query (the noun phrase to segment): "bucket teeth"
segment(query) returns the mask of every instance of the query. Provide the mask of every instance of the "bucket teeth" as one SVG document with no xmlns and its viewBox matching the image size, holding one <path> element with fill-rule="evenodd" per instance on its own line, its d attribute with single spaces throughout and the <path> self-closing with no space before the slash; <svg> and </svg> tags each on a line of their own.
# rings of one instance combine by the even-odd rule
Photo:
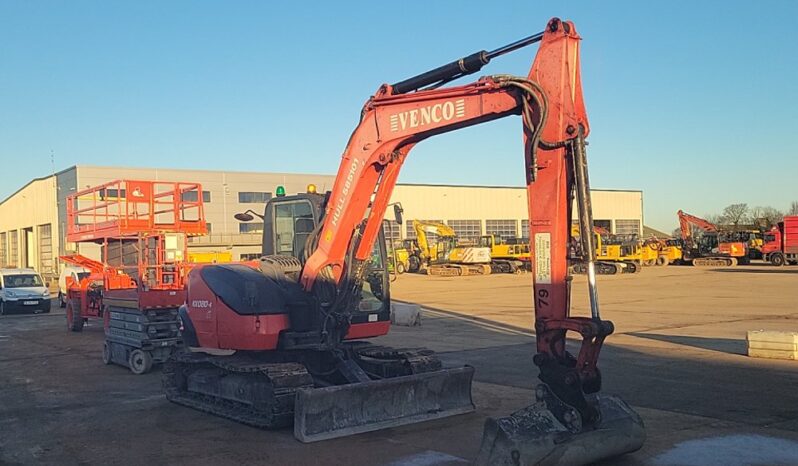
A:
<svg viewBox="0 0 798 466">
<path fill-rule="evenodd" d="M 618 397 L 606 395 L 593 395 L 588 399 L 600 412 L 600 420 L 597 425 L 574 432 L 572 421 L 561 422 L 542 400 L 507 417 L 486 420 L 481 448 L 475 464 L 484 466 L 565 465 L 583 465 L 635 451 L 642 447 L 645 437 L 643 421 L 633 409 Z"/>
</svg>

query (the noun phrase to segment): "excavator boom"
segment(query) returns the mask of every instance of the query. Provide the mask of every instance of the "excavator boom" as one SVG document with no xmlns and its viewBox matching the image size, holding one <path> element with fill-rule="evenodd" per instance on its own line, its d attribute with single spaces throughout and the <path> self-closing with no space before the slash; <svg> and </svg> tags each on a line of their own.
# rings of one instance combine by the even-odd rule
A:
<svg viewBox="0 0 798 466">
<path fill-rule="evenodd" d="M 540 369 L 541 388 L 537 404 L 497 428 L 489 428 L 483 441 L 483 456 L 489 464 L 510 460 L 513 451 L 523 451 L 524 461 L 531 465 L 551 452 L 538 446 L 557 437 L 562 444 L 588 442 L 591 449 L 580 459 L 586 462 L 640 448 L 644 437 L 642 423 L 636 415 L 612 416 L 608 413 L 632 411 L 619 400 L 599 395 L 602 380 L 596 364 L 604 339 L 615 330 L 611 322 L 601 319 L 595 285 L 595 254 L 585 143 L 589 126 L 582 94 L 579 58 L 579 38 L 573 23 L 552 18 L 544 32 L 525 42 L 541 41 L 540 47 L 528 76 L 486 76 L 471 84 L 440 89 L 435 86 L 479 69 L 492 54 L 479 52 L 458 61 L 458 73 L 452 63 L 394 85 L 383 85 L 364 106 L 359 124 L 345 149 L 315 249 L 302 267 L 300 284 L 308 291 L 323 287 L 340 290 L 363 278 L 356 275 L 371 251 L 400 170 L 410 150 L 425 138 L 513 115 L 522 115 L 525 149 L 525 172 L 529 211 L 531 249 L 534 257 L 533 278 L 538 353 L 533 360 Z M 569 307 L 568 247 L 570 242 L 571 206 L 575 199 L 582 232 L 580 239 L 587 263 L 591 312 L 590 317 L 571 317 Z M 534 440 L 511 427 L 525 425 L 543 412 L 560 420 L 558 424 L 573 435 L 565 439 L 562 431 L 538 428 Z M 566 332 L 578 332 L 583 340 L 579 353 L 573 357 L 565 348 Z M 628 442 L 594 441 L 594 431 L 616 432 Z M 345 320 L 345 311 L 332 308 L 324 310 Z M 574 444 L 573 452 L 585 447 Z"/>
</svg>

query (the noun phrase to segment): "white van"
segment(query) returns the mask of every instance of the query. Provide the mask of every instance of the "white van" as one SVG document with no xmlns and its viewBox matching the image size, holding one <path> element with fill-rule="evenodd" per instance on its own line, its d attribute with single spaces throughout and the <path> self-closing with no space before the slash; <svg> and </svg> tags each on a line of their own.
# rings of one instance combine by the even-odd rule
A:
<svg viewBox="0 0 798 466">
<path fill-rule="evenodd" d="M 84 278 L 90 276 L 90 271 L 87 269 L 79 266 L 71 265 L 66 265 L 61 272 L 59 277 L 58 284 L 59 285 L 58 298 L 59 306 L 62 308 L 66 307 L 67 291 L 66 278 L 71 277 L 77 284 Z"/>
<path fill-rule="evenodd" d="M 38 313 L 43 312 L 50 312 L 50 294 L 41 276 L 34 269 L 0 269 L 0 315 L 7 314 L 11 312 L 30 311 Z"/>
</svg>

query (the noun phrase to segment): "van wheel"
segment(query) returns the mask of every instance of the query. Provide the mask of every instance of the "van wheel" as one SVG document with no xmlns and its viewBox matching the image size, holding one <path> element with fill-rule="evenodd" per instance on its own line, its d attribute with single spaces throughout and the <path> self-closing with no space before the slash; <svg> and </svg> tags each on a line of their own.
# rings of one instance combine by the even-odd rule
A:
<svg viewBox="0 0 798 466">
<path fill-rule="evenodd" d="M 0 301 L 0 315 L 5 315 L 5 305 L 3 301 L 1 299 Z"/>
</svg>

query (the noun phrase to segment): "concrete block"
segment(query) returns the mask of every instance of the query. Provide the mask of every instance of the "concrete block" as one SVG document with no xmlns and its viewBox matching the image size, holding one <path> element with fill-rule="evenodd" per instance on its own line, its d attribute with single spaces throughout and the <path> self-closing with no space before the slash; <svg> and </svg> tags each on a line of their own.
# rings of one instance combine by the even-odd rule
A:
<svg viewBox="0 0 798 466">
<path fill-rule="evenodd" d="M 798 332 L 771 331 L 759 330 L 757 331 L 747 331 L 748 354 L 750 357 L 794 360 L 798 359 Z"/>
<path fill-rule="evenodd" d="M 397 302 L 391 302 L 391 323 L 395 325 L 406 326 L 421 326 L 421 313 L 420 306 L 416 304 L 401 303 Z"/>
</svg>

